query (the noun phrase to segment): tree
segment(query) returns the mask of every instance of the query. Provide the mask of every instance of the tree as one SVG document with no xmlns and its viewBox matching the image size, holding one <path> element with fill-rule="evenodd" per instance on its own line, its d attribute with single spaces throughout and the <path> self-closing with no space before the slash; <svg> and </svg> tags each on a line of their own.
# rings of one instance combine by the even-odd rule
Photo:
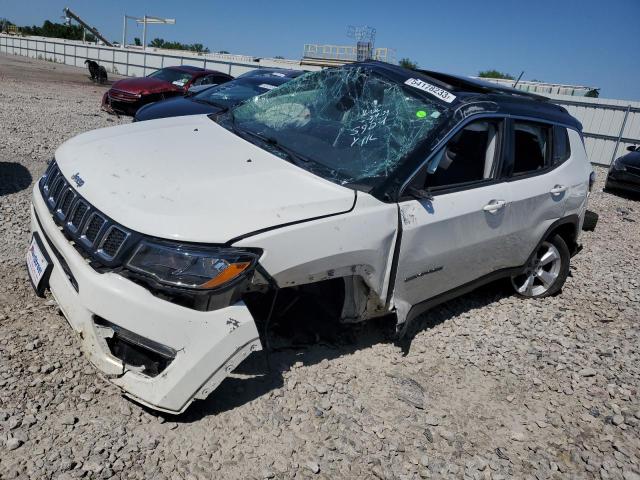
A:
<svg viewBox="0 0 640 480">
<path fill-rule="evenodd" d="M 588 91 L 585 95 L 585 97 L 596 98 L 598 98 L 600 93 L 600 89 L 596 88 Z"/>
<path fill-rule="evenodd" d="M 284 56 L 278 55 L 277 55 L 273 58 L 278 59 L 284 59 Z"/>
<path fill-rule="evenodd" d="M 134 40 L 134 45 L 137 46 L 142 46 L 141 39 L 139 37 L 135 37 Z"/>
<path fill-rule="evenodd" d="M 4 32 L 7 31 L 9 26 L 13 26 L 14 25 L 12 22 L 5 18 L 0 18 L 0 31 Z"/>
<path fill-rule="evenodd" d="M 69 25 L 57 23 L 45 20 L 40 28 L 34 25 L 30 27 L 29 26 L 21 27 L 22 32 L 27 35 L 31 35 L 76 40 L 82 40 L 84 35 L 84 28 L 79 25 Z M 96 41 L 96 38 L 90 33 L 86 33 L 86 40 L 92 42 Z"/>
<path fill-rule="evenodd" d="M 199 53 L 208 53 L 211 51 L 203 45 L 198 43 L 194 44 L 183 44 L 179 42 L 175 41 L 166 41 L 161 38 L 155 38 L 147 45 L 155 48 L 182 50 L 191 51 Z"/>
<path fill-rule="evenodd" d="M 478 74 L 479 77 L 486 78 L 504 79 L 511 80 L 515 80 L 515 77 L 508 73 L 501 72 L 497 70 L 493 69 L 492 70 L 488 70 L 480 71 Z"/>
<path fill-rule="evenodd" d="M 148 45 L 148 46 L 156 48 L 165 48 L 165 42 L 163 39 L 159 38 L 154 38 Z"/>
<path fill-rule="evenodd" d="M 418 63 L 413 61 L 410 59 L 405 57 L 405 58 L 400 59 L 399 64 L 401 67 L 414 70 L 418 69 Z"/>
</svg>

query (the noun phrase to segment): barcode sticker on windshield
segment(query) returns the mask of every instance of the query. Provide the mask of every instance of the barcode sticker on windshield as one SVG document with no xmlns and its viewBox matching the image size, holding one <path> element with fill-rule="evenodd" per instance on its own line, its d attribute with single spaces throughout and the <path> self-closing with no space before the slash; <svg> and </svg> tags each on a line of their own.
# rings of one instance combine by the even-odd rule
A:
<svg viewBox="0 0 640 480">
<path fill-rule="evenodd" d="M 260 84 L 259 87 L 264 89 L 269 90 L 276 88 L 276 86 L 268 84 Z"/>
<path fill-rule="evenodd" d="M 453 102 L 456 98 L 456 96 L 449 92 L 436 86 L 415 78 L 411 78 L 407 80 L 406 79 L 405 84 L 424 91 L 431 94 L 444 101 L 448 103 Z"/>
</svg>

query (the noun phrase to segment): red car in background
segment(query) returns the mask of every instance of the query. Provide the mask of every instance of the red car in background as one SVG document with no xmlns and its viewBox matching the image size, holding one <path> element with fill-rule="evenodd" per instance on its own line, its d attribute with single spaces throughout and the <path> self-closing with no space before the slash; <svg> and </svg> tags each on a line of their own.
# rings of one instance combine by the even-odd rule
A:
<svg viewBox="0 0 640 480">
<path fill-rule="evenodd" d="M 113 113 L 122 113 L 128 115 L 134 115 L 141 106 L 156 101 L 176 96 L 184 95 L 191 87 L 199 85 L 212 85 L 221 84 L 233 79 L 234 77 L 221 72 L 186 65 L 167 67 L 156 71 L 145 77 L 129 78 L 116 81 L 104 95 L 102 101 L 102 108 Z"/>
</svg>

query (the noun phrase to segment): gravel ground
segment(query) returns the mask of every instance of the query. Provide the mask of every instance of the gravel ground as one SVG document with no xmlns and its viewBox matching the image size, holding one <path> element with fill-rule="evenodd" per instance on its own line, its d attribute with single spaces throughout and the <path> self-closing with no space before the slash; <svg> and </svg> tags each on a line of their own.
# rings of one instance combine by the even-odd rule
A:
<svg viewBox="0 0 640 480">
<path fill-rule="evenodd" d="M 32 293 L 22 261 L 28 241 L 30 189 L 61 142 L 83 131 L 127 121 L 98 111 L 103 88 L 91 84 L 82 70 L 0 54 L 0 348 L 0 478 L 66 479 L 71 478 L 129 479 L 274 478 L 452 478 L 482 479 L 521 478 L 565 478 L 640 479 L 639 325 L 640 311 L 640 203 L 595 190 L 590 207 L 601 215 L 596 231 L 583 234 L 584 251 L 572 260 L 571 276 L 560 296 L 538 301 L 519 300 L 500 285 L 491 285 L 436 309 L 424 317 L 406 355 L 390 338 L 390 325 L 382 321 L 347 328 L 333 341 L 302 346 L 294 343 L 270 356 L 270 369 L 265 368 L 262 354 L 255 354 L 206 401 L 198 402 L 180 417 L 161 416 L 122 397 L 118 389 L 99 378 L 80 352 L 76 340 L 51 298 L 39 299 Z M 606 171 L 598 168 L 600 189 Z"/>
</svg>

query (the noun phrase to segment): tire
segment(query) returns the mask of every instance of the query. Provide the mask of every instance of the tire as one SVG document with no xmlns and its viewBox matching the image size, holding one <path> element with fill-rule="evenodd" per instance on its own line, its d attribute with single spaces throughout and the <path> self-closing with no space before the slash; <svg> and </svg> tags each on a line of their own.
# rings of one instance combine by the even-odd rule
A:
<svg viewBox="0 0 640 480">
<path fill-rule="evenodd" d="M 595 212 L 587 210 L 584 217 L 582 228 L 582 230 L 587 231 L 594 231 L 598 221 L 599 215 Z"/>
<path fill-rule="evenodd" d="M 612 186 L 611 185 L 607 180 L 605 183 L 603 190 L 604 193 L 613 194 L 614 194 L 617 192 L 617 188 Z"/>
<path fill-rule="evenodd" d="M 526 298 L 542 298 L 554 295 L 559 292 L 564 284 L 569 273 L 570 261 L 570 254 L 567 244 L 560 235 L 555 234 L 542 242 L 531 256 L 523 273 L 510 278 L 512 285 L 517 295 Z"/>
</svg>

